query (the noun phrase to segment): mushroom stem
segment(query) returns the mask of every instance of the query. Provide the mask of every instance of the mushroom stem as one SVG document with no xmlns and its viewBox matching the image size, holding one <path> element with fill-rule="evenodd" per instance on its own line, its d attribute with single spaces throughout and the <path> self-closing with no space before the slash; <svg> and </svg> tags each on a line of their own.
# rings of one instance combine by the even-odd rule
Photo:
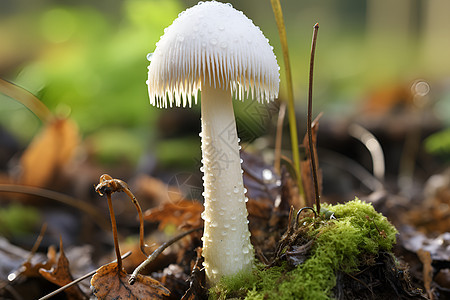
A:
<svg viewBox="0 0 450 300">
<path fill-rule="evenodd" d="M 253 262 L 253 249 L 251 244 L 247 218 L 246 201 L 239 151 L 239 141 L 236 128 L 230 88 L 223 89 L 214 87 L 214 83 L 210 84 L 208 79 L 203 81 L 201 90 L 202 140 L 202 152 L 203 172 L 205 207 L 202 217 L 205 222 L 203 239 L 203 255 L 205 259 L 204 263 L 208 284 L 213 285 L 224 275 L 231 275 L 241 271 L 250 270 Z"/>
</svg>

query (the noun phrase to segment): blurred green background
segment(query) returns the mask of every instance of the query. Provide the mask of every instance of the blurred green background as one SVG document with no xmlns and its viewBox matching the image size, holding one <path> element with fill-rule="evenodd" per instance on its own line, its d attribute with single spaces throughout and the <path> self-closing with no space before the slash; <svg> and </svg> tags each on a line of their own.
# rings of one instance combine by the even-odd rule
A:
<svg viewBox="0 0 450 300">
<path fill-rule="evenodd" d="M 194 138 L 168 141 L 163 144 L 157 142 L 162 130 L 158 121 L 162 112 L 149 104 L 145 82 L 148 64 L 146 54 L 153 51 L 164 28 L 170 25 L 180 12 L 196 3 L 196 1 L 166 0 L 57 0 L 0 0 L 0 77 L 16 83 L 38 96 L 53 112 L 65 116 L 70 115 L 77 123 L 85 139 L 93 144 L 100 158 L 107 162 L 113 162 L 124 157 L 135 165 L 145 152 L 156 153 L 156 157 L 180 163 L 199 149 L 198 131 L 193 134 Z M 360 101 L 371 91 L 385 85 L 402 84 L 421 77 L 429 81 L 440 81 L 450 76 L 450 0 L 365 0 L 319 1 L 287 0 L 281 2 L 285 16 L 294 82 L 296 102 L 300 110 L 304 110 L 308 79 L 309 56 L 312 27 L 316 21 L 320 23 L 320 28 L 315 75 L 315 111 L 344 116 L 352 114 Z M 39 120 L 20 104 L 0 94 L 0 124 L 15 135 L 25 146 L 41 127 Z M 242 11 L 259 26 L 273 45 L 281 67 L 281 99 L 286 94 L 279 39 L 269 0 L 247 0 L 243 1 L 230 1 L 234 7 Z M 440 101 L 437 112 L 445 122 L 449 122 L 450 109 L 447 101 Z M 199 127 L 199 108 L 195 107 L 198 120 L 193 117 L 193 128 Z M 245 108 L 243 103 L 236 103 L 238 113 Z"/>
</svg>

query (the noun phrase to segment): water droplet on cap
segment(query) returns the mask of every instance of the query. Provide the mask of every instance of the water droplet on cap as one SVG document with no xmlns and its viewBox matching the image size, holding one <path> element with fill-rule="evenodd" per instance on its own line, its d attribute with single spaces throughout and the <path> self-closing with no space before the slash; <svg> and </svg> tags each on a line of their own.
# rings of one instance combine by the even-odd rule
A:
<svg viewBox="0 0 450 300">
<path fill-rule="evenodd" d="M 146 57 L 148 61 L 151 61 L 152 59 L 153 53 L 148 53 Z"/>
</svg>

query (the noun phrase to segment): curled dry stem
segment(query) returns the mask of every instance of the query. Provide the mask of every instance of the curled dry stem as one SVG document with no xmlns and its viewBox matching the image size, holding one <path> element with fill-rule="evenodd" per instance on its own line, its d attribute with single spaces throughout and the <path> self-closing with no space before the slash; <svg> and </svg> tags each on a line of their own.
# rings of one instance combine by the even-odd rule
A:
<svg viewBox="0 0 450 300">
<path fill-rule="evenodd" d="M 140 235 L 139 237 L 140 249 L 143 254 L 148 257 L 148 256 L 145 250 L 147 246 L 144 242 L 144 222 L 143 217 L 142 210 L 136 198 L 133 194 L 128 187 L 127 183 L 123 181 L 118 179 L 113 179 L 109 174 L 103 174 L 100 178 L 100 183 L 96 186 L 95 190 L 101 195 L 105 194 L 110 195 L 115 192 L 122 192 L 126 193 L 136 207 L 138 214 L 140 226 Z"/>
<path fill-rule="evenodd" d="M 304 207 L 298 211 L 296 216 L 296 220 L 294 224 L 294 229 L 297 229 L 298 227 L 299 219 L 302 212 L 307 209 L 312 211 L 314 214 L 314 215 L 316 219 L 318 215 L 314 209 L 315 208 L 309 207 Z"/>
</svg>

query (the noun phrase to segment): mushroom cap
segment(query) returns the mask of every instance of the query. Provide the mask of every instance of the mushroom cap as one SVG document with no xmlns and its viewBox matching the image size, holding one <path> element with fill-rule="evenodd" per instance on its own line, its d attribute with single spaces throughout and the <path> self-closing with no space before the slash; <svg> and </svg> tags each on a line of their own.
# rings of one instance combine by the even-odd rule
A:
<svg viewBox="0 0 450 300">
<path fill-rule="evenodd" d="M 279 84 L 279 68 L 272 48 L 259 28 L 240 11 L 233 8 L 231 4 L 226 4 L 214 1 L 201 2 L 179 14 L 172 24 L 164 30 L 164 34 L 156 45 L 154 53 L 149 55 L 150 63 L 147 82 L 151 104 L 161 107 L 167 107 L 167 101 L 172 108 L 173 102 L 178 106 L 191 106 L 192 95 L 197 104 L 197 94 L 203 83 L 209 81 L 210 85 L 224 89 L 229 88 L 235 97 L 242 100 L 245 92 L 253 98 L 259 101 L 271 101 L 278 96 Z"/>
</svg>

